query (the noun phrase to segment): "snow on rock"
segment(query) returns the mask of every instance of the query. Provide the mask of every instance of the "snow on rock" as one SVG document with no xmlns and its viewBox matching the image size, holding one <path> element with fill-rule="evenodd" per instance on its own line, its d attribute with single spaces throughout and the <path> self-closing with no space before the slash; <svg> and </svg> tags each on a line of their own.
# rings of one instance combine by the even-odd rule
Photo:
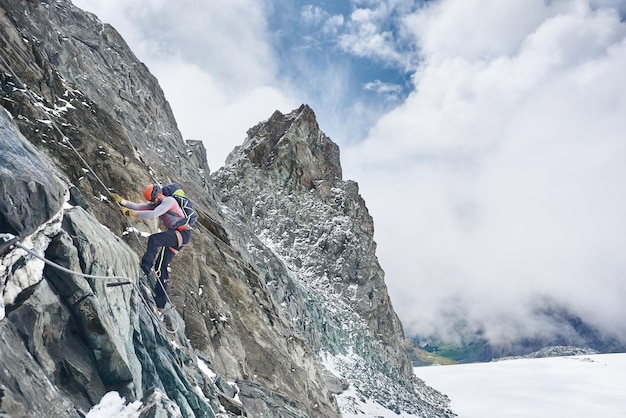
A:
<svg viewBox="0 0 626 418">
<path fill-rule="evenodd" d="M 427 387 L 413 376 L 409 359 L 402 346 L 404 336 L 400 322 L 391 305 L 384 279 L 384 274 L 376 258 L 373 221 L 354 181 L 342 181 L 338 147 L 319 130 L 312 110 L 305 105 L 288 114 L 274 113 L 270 119 L 250 129 L 246 141 L 229 156 L 225 167 L 212 175 L 222 202 L 241 223 L 249 225 L 263 245 L 273 252 L 274 261 L 251 239 L 247 250 L 266 266 L 277 264 L 288 270 L 288 278 L 267 276 L 266 282 L 286 318 L 291 318 L 299 337 L 303 338 L 335 377 L 349 381 L 356 393 L 397 413 L 420 414 L 424 417 L 451 416 L 445 396 Z"/>
<path fill-rule="evenodd" d="M 120 418 L 136 418 L 140 416 L 139 410 L 142 405 L 141 401 L 137 401 L 127 404 L 125 399 L 121 397 L 118 392 L 115 391 L 106 393 L 99 403 L 90 409 L 85 418 L 109 418 L 113 417 Z"/>
</svg>

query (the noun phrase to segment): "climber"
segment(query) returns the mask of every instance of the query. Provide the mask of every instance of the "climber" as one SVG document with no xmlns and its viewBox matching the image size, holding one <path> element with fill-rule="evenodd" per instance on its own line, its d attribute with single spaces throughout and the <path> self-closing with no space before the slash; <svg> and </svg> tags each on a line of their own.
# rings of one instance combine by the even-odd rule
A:
<svg viewBox="0 0 626 418">
<path fill-rule="evenodd" d="M 150 273 L 153 266 L 157 277 L 157 282 L 154 287 L 157 310 L 162 316 L 167 300 L 166 292 L 168 284 L 168 268 L 175 255 L 191 240 L 191 229 L 187 222 L 185 214 L 174 197 L 164 195 L 161 187 L 157 184 L 151 184 L 144 189 L 144 196 L 149 203 L 141 204 L 128 201 L 117 194 L 111 194 L 112 198 L 121 206 L 121 214 L 127 217 L 137 217 L 143 219 L 149 219 L 160 218 L 167 230 L 152 234 L 148 240 L 147 248 L 141 260 L 141 267 L 146 276 L 150 278 Z"/>
</svg>

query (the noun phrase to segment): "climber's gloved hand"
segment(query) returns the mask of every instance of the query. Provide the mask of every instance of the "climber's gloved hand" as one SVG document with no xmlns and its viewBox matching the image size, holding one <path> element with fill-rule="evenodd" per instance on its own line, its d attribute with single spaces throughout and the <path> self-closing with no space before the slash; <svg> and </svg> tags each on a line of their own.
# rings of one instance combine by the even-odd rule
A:
<svg viewBox="0 0 626 418">
<path fill-rule="evenodd" d="M 126 208 L 121 208 L 121 210 L 120 211 L 123 216 L 127 217 L 136 216 L 136 211 Z"/>
<path fill-rule="evenodd" d="M 112 199 L 117 203 L 121 205 L 124 199 L 118 194 L 114 193 L 112 193 L 111 196 Z"/>
</svg>

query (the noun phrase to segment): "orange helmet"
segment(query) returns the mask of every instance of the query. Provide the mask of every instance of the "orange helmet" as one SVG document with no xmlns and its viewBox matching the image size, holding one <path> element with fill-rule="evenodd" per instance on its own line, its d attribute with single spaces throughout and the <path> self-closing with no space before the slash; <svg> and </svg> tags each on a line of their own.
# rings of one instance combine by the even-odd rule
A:
<svg viewBox="0 0 626 418">
<path fill-rule="evenodd" d="M 151 202 L 153 202 L 156 198 L 157 194 L 161 191 L 161 187 L 157 184 L 151 184 L 146 187 L 144 191 L 144 195 L 145 199 Z"/>
</svg>

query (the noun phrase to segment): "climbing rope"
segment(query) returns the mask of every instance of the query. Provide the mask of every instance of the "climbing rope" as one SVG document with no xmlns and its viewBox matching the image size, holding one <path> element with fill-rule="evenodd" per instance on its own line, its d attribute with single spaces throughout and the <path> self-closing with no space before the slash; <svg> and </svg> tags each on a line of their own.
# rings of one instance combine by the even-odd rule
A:
<svg viewBox="0 0 626 418">
<path fill-rule="evenodd" d="M 13 69 L 0 53 L 0 59 L 16 81 L 23 86 L 23 89 L 35 107 L 39 108 L 45 116 L 47 120 L 62 137 L 62 141 L 70 147 L 93 176 L 106 192 L 110 198 L 112 194 L 110 190 L 91 167 L 67 137 L 38 102 L 35 96 L 17 74 L 13 70 Z M 107 288 L 129 284 L 133 284 L 147 309 L 155 320 L 161 322 L 150 305 L 143 296 L 142 292 L 137 283 L 130 281 L 128 278 L 124 277 L 125 282 L 113 283 L 107 284 Z M 86 275 L 68 270 L 34 253 L 29 249 L 25 248 L 16 241 L 14 244 L 35 256 L 35 257 L 43 259 L 46 263 L 71 273 L 80 275 L 84 277 L 115 279 L 119 279 L 119 277 L 106 277 Z M 157 283 L 161 286 L 168 302 L 171 306 L 166 311 L 175 308 L 161 280 L 157 279 Z M 139 244 L 142 244 L 136 229 L 130 219 L 126 218 L 127 224 L 133 232 Z M 173 332 L 166 328 L 167 332 L 176 333 L 178 327 Z M 119 210 L 121 205 L 115 202 Z"/>
</svg>

